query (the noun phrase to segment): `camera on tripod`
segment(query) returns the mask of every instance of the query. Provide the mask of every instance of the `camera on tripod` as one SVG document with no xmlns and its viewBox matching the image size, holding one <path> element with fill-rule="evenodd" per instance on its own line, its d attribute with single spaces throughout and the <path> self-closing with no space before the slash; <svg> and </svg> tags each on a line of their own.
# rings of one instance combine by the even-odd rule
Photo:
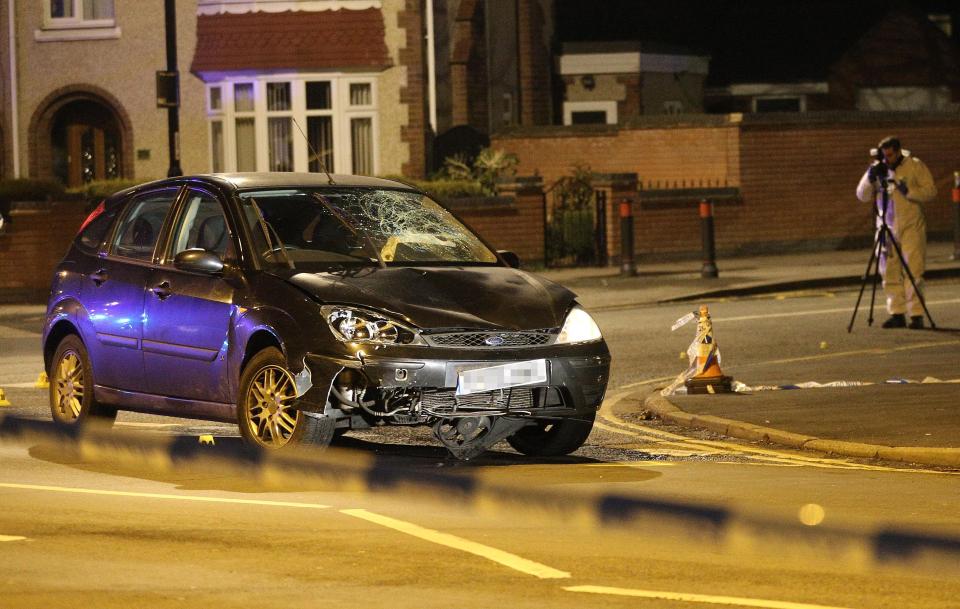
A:
<svg viewBox="0 0 960 609">
<path fill-rule="evenodd" d="M 874 163 L 869 168 L 869 177 L 871 181 L 880 181 L 881 185 L 885 185 L 888 178 L 890 169 L 886 162 L 882 149 L 878 148 L 870 148 L 870 156 L 875 159 Z"/>
</svg>

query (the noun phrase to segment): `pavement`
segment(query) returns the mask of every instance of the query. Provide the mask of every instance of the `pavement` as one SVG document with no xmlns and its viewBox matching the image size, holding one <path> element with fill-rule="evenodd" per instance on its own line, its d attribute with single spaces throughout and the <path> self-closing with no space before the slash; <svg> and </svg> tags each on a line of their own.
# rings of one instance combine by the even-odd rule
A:
<svg viewBox="0 0 960 609">
<path fill-rule="evenodd" d="M 951 357 L 934 370 L 938 377 L 920 383 L 931 373 L 929 358 L 912 368 L 908 359 L 902 377 L 919 382 L 891 385 L 890 379 L 878 378 L 869 363 L 859 359 L 830 368 L 840 378 L 853 378 L 869 385 L 798 390 L 767 390 L 753 393 L 753 400 L 742 394 L 661 396 L 659 391 L 639 390 L 624 401 L 668 422 L 756 442 L 774 444 L 859 459 L 878 459 L 939 467 L 960 468 L 960 382 L 931 382 L 935 381 L 960 381 L 960 369 Z M 712 300 L 773 293 L 860 286 L 869 253 L 859 250 L 821 252 L 719 260 L 719 279 L 701 279 L 699 262 L 676 262 L 639 265 L 637 277 L 620 277 L 618 268 L 587 268 L 548 270 L 541 274 L 574 290 L 587 310 L 602 311 L 665 303 Z M 926 280 L 960 278 L 960 261 L 952 261 L 953 243 L 935 242 L 929 244 Z M 787 384 L 815 378 L 824 371 L 802 360 L 790 363 L 789 379 L 781 366 L 772 366 L 765 372 L 753 369 L 754 377 L 774 385 Z M 868 286 L 857 323 L 864 323 L 871 290 Z M 886 318 L 879 289 L 875 324 Z M 949 336 L 958 337 L 957 329 L 944 329 Z"/>
</svg>

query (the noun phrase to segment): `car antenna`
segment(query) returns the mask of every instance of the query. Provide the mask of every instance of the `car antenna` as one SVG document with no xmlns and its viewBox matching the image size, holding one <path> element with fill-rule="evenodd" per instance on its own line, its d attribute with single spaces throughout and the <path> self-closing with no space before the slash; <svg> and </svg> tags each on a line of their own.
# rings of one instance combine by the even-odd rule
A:
<svg viewBox="0 0 960 609">
<path fill-rule="evenodd" d="M 326 167 L 321 156 L 317 152 L 310 142 L 308 138 L 296 120 L 296 118 L 292 118 L 293 123 L 304 138 L 311 153 L 318 163 L 321 169 L 328 179 L 330 185 L 335 185 L 335 182 Z"/>
</svg>

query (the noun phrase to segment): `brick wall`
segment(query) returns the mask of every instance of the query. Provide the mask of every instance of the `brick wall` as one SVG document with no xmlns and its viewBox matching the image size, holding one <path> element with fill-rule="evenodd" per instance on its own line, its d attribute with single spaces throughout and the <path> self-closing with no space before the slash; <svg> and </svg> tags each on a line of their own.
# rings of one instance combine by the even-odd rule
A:
<svg viewBox="0 0 960 609">
<path fill-rule="evenodd" d="M 539 0 L 517 0 L 518 61 L 520 96 L 520 123 L 524 125 L 545 125 L 551 122 L 551 91 L 550 69 L 551 59 L 548 44 L 543 38 L 547 19 Z"/>
<path fill-rule="evenodd" d="M 409 145 L 409 161 L 403 164 L 401 168 L 403 175 L 414 177 L 421 177 L 425 175 L 427 160 L 426 155 L 427 147 L 427 122 L 425 98 L 425 68 L 421 42 L 424 35 L 424 20 L 420 3 L 413 0 L 406 0 L 404 7 L 398 18 L 399 26 L 405 30 L 406 44 L 399 54 L 400 64 L 406 67 L 406 84 L 400 91 L 400 103 L 406 105 L 408 115 L 406 124 L 401 127 L 401 140 Z"/>
<path fill-rule="evenodd" d="M 37 209 L 16 209 L 11 212 L 11 223 L 5 233 L 0 236 L 0 302 L 11 302 L 26 301 L 41 302 L 46 300 L 54 267 L 62 259 L 86 214 L 82 202 L 52 203 Z"/>
<path fill-rule="evenodd" d="M 906 147 L 931 167 L 939 192 L 937 200 L 926 206 L 929 233 L 934 237 L 950 234 L 952 214 L 950 199 L 953 171 L 960 168 L 956 151 L 960 140 L 960 125 L 952 114 L 816 113 L 777 116 L 741 115 L 644 119 L 623 127 L 526 128 L 494 135 L 492 145 L 518 154 L 520 174 L 542 176 L 547 188 L 577 164 L 587 165 L 596 173 L 638 173 L 641 188 L 655 189 L 710 186 L 740 187 L 741 201 L 715 205 L 717 248 L 722 253 L 858 247 L 871 239 L 871 207 L 855 200 L 854 189 L 869 161 L 867 153 L 884 135 L 898 134 Z M 636 250 L 640 255 L 695 253 L 700 249 L 700 228 L 697 201 L 687 203 L 641 204 L 635 211 Z"/>
<path fill-rule="evenodd" d="M 538 188 L 527 191 L 514 192 L 513 196 L 501 197 L 496 199 L 451 201 L 447 204 L 464 222 L 485 239 L 496 249 L 513 251 L 518 255 L 524 267 L 542 264 L 544 260 L 544 201 L 542 192 Z"/>
</svg>

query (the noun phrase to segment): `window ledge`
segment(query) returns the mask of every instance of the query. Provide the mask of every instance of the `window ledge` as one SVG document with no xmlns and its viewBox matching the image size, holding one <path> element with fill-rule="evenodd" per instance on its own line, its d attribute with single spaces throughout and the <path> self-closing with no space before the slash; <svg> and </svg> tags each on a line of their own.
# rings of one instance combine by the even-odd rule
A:
<svg viewBox="0 0 960 609">
<path fill-rule="evenodd" d="M 95 40 L 118 39 L 121 35 L 121 31 L 119 27 L 85 27 L 63 28 L 41 29 L 35 30 L 34 35 L 35 40 L 39 42 L 74 41 L 87 40 Z"/>
</svg>

